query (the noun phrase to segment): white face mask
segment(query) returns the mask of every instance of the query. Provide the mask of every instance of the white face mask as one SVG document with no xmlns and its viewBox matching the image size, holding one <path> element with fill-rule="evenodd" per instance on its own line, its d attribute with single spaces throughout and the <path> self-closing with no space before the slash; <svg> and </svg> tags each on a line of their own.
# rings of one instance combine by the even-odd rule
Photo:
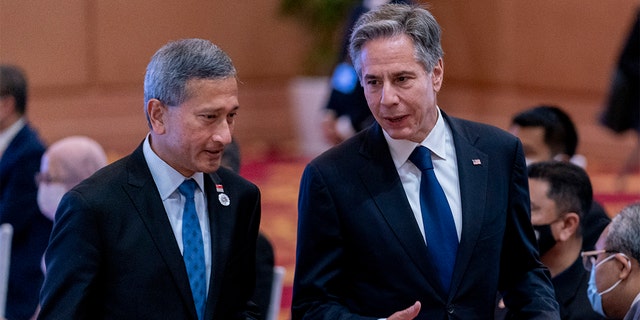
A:
<svg viewBox="0 0 640 320">
<path fill-rule="evenodd" d="M 62 197 L 66 192 L 67 190 L 64 184 L 58 183 L 41 183 L 38 188 L 38 192 L 37 199 L 38 205 L 43 215 L 53 221 L 54 219 L 56 210 L 60 202 Z"/>
</svg>

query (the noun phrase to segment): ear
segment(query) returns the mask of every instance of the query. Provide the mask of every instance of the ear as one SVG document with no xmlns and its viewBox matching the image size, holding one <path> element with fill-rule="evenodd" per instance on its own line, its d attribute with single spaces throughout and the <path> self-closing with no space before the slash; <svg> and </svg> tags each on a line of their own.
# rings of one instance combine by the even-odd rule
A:
<svg viewBox="0 0 640 320">
<path fill-rule="evenodd" d="M 620 270 L 619 279 L 625 279 L 630 276 L 632 265 L 632 261 L 621 254 L 615 254 L 615 260 L 616 260 L 621 263 L 619 265 L 621 269 Z"/>
<path fill-rule="evenodd" d="M 443 78 L 444 72 L 443 62 L 442 58 L 439 58 L 437 63 L 434 67 L 432 72 L 431 75 L 432 75 L 433 87 L 435 92 L 439 92 L 443 82 Z"/>
<path fill-rule="evenodd" d="M 157 99 L 150 99 L 147 104 L 146 109 L 149 119 L 152 131 L 156 134 L 162 134 L 166 132 L 165 123 L 165 115 L 168 111 L 166 105 Z"/>
<path fill-rule="evenodd" d="M 564 215 L 562 218 L 562 222 L 560 231 L 558 236 L 560 241 L 567 241 L 571 237 L 576 234 L 578 228 L 580 223 L 580 219 L 578 214 L 574 212 L 564 213 Z"/>
</svg>

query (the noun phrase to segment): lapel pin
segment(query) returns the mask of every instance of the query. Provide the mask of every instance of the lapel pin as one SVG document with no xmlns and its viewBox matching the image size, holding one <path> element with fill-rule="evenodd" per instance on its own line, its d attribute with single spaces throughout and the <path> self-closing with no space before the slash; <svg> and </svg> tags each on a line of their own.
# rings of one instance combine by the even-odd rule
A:
<svg viewBox="0 0 640 320">
<path fill-rule="evenodd" d="M 220 193 L 218 196 L 218 199 L 220 203 L 224 206 L 229 206 L 230 204 L 230 200 L 228 196 L 224 193 Z"/>
<path fill-rule="evenodd" d="M 478 166 L 481 165 L 481 160 L 479 159 L 472 159 L 472 163 L 474 166 Z"/>
<path fill-rule="evenodd" d="M 215 187 L 216 187 L 216 191 L 219 193 L 218 198 L 219 202 L 224 206 L 229 206 L 230 204 L 230 200 L 228 196 L 224 193 L 223 185 L 221 184 L 216 184 Z"/>
</svg>

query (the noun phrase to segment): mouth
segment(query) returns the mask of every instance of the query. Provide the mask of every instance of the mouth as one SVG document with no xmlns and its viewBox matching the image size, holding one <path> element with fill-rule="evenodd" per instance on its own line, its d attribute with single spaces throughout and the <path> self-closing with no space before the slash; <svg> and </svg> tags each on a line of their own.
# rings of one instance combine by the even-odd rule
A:
<svg viewBox="0 0 640 320">
<path fill-rule="evenodd" d="M 404 116 L 387 117 L 383 117 L 383 118 L 386 122 L 393 123 L 399 123 L 403 121 L 409 117 L 406 115 L 402 115 Z"/>
<path fill-rule="evenodd" d="M 223 149 L 215 149 L 213 150 L 205 150 L 205 152 L 211 156 L 215 157 L 220 156 L 222 155 L 223 151 Z"/>
</svg>

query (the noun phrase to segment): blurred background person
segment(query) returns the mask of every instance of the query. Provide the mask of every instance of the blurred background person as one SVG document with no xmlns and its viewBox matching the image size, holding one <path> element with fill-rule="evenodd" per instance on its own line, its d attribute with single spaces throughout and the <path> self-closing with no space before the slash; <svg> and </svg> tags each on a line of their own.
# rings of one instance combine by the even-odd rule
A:
<svg viewBox="0 0 640 320">
<path fill-rule="evenodd" d="M 325 138 L 330 144 L 337 144 L 372 124 L 374 120 L 365 98 L 363 88 L 359 82 L 355 71 L 348 55 L 349 36 L 358 18 L 363 14 L 380 5 L 388 3 L 399 3 L 412 4 L 412 0 L 363 0 L 352 9 L 345 27 L 340 50 L 337 61 L 338 61 L 331 78 L 331 92 L 325 107 L 325 115 L 322 123 L 322 127 Z"/>
<path fill-rule="evenodd" d="M 636 320 L 640 319 L 640 202 L 626 206 L 619 214 L 615 216 L 610 225 L 605 229 L 597 242 L 595 250 L 583 253 L 585 268 L 591 272 L 588 291 L 589 298 L 594 311 L 613 319 Z"/>
<path fill-rule="evenodd" d="M 586 169 L 587 161 L 583 155 L 576 154 L 579 142 L 578 134 L 575 126 L 569 115 L 557 106 L 545 105 L 540 105 L 525 110 L 513 116 L 508 130 L 520 139 L 523 145 L 526 161 L 528 165 L 536 162 L 553 160 L 568 161 Z M 610 219 L 603 206 L 596 201 L 592 201 L 590 208 L 581 219 L 583 235 L 583 250 L 591 250 L 602 231 L 609 223 Z"/>
<path fill-rule="evenodd" d="M 40 171 L 37 176 L 38 187 L 37 203 L 42 213 L 53 222 L 57 207 L 63 195 L 74 186 L 107 164 L 107 156 L 100 144 L 91 138 L 84 136 L 71 136 L 60 140 L 49 146 L 42 157 Z"/>
<path fill-rule="evenodd" d="M 640 169 L 640 8 L 638 8 L 635 19 L 618 59 L 605 109 L 601 115 L 600 119 L 600 123 L 617 134 L 622 134 L 629 131 L 634 131 L 636 136 L 636 145 L 630 152 L 625 162 L 618 173 L 617 188 L 621 190 L 625 189 L 626 179 L 627 175 L 636 172 Z"/>
<path fill-rule="evenodd" d="M 34 128 L 29 125 L 26 114 L 28 102 L 28 84 L 26 76 L 20 67 L 12 65 L 0 65 L 0 223 L 10 223 L 13 228 L 6 307 L 6 319 L 29 319 L 35 312 L 43 279 L 40 260 L 47 245 L 52 226 L 52 222 L 41 214 L 37 204 L 37 186 L 34 178 L 39 169 L 42 155 L 46 148 Z"/>
<path fill-rule="evenodd" d="M 40 171 L 36 176 L 36 180 L 38 184 L 37 202 L 42 214 L 52 221 L 55 221 L 55 214 L 57 207 L 65 193 L 77 184 L 88 177 L 107 164 L 107 156 L 100 144 L 88 137 L 84 136 L 72 136 L 62 139 L 54 143 L 47 148 L 41 159 Z M 42 271 L 46 273 L 46 268 L 43 255 L 42 264 Z M 36 319 L 39 312 L 39 307 L 32 318 Z"/>
<path fill-rule="evenodd" d="M 259 319 L 266 319 L 271 299 L 271 290 L 272 290 L 275 259 L 274 249 L 271 242 L 264 233 L 259 232 L 256 245 L 256 284 L 254 294 L 252 300 L 259 308 Z M 241 157 L 239 145 L 236 139 L 232 137 L 232 142 L 225 147 L 221 162 L 221 166 L 227 167 L 240 175 L 241 161 Z"/>
</svg>

